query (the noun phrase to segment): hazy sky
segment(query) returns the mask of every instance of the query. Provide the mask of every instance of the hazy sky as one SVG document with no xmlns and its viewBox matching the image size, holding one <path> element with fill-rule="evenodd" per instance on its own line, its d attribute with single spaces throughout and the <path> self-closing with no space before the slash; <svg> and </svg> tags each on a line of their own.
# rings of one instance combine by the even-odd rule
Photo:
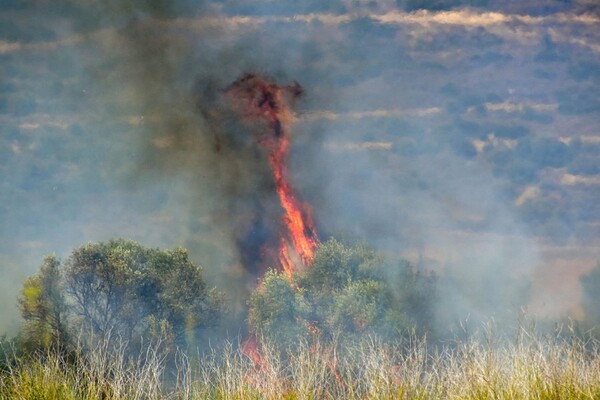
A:
<svg viewBox="0 0 600 400">
<path fill-rule="evenodd" d="M 157 247 L 186 246 L 214 284 L 234 289 L 243 284 L 244 270 L 239 258 L 239 234 L 253 234 L 252 215 L 259 209 L 277 215 L 268 167 L 256 139 L 227 114 L 219 93 L 245 71 L 271 76 L 283 85 L 297 80 L 306 90 L 306 97 L 297 104 L 290 172 L 300 197 L 311 203 L 322 239 L 334 235 L 363 240 L 392 255 L 402 255 L 431 268 L 448 271 L 463 284 L 450 294 L 467 310 L 488 312 L 487 304 L 509 304 L 514 282 L 531 280 L 534 294 L 528 304 L 533 311 L 548 313 L 577 312 L 579 274 L 592 268 L 600 257 L 600 10 L 595 1 L 393 0 L 276 1 L 268 0 L 192 1 L 155 1 L 151 7 L 141 0 L 81 1 L 3 0 L 0 5 L 0 303 L 0 326 L 11 331 L 17 324 L 16 297 L 24 279 L 35 272 L 45 254 L 64 256 L 82 243 L 124 236 Z M 220 154 L 213 150 L 216 135 L 228 145 Z"/>
</svg>

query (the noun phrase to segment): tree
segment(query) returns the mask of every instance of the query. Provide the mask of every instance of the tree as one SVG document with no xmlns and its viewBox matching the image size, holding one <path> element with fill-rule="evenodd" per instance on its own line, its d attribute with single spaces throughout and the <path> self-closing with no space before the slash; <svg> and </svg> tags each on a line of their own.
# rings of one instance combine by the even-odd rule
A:
<svg viewBox="0 0 600 400">
<path fill-rule="evenodd" d="M 37 274 L 27 279 L 23 286 L 18 302 L 21 313 L 25 321 L 23 332 L 23 339 L 25 347 L 29 350 L 36 350 L 61 347 L 67 344 L 68 339 L 65 321 L 66 303 L 62 294 L 60 264 L 56 256 L 48 256 L 44 260 Z"/>
<path fill-rule="evenodd" d="M 395 264 L 390 263 L 367 246 L 348 246 L 332 239 L 320 245 L 316 252 L 312 266 L 294 275 L 292 283 L 285 275 L 272 272 L 268 273 L 250 299 L 249 322 L 251 330 L 258 335 L 263 335 L 288 345 L 303 337 L 317 336 L 326 340 L 342 334 L 346 339 L 369 333 L 388 338 L 414 330 L 423 333 L 430 331 L 435 297 L 435 276 L 418 271 L 406 261 Z"/>
<path fill-rule="evenodd" d="M 120 241 L 112 241 L 107 243 L 87 244 L 75 249 L 65 263 L 65 286 L 71 302 L 70 311 L 78 317 L 77 321 L 81 327 L 91 331 L 96 335 L 104 337 L 115 335 L 122 339 L 129 341 L 134 334 L 136 328 L 144 319 L 141 314 L 139 319 L 135 314 L 143 310 L 143 305 L 135 295 L 135 271 L 144 265 L 145 251 L 142 246 L 134 242 Z"/>
<path fill-rule="evenodd" d="M 309 316 L 309 307 L 300 292 L 291 286 L 287 276 L 269 270 L 262 279 L 261 287 L 253 293 L 250 300 L 249 324 L 254 334 L 271 338 L 277 338 L 278 342 L 287 345 L 296 342 L 299 337 L 307 334 L 307 323 Z"/>
<path fill-rule="evenodd" d="M 190 345 L 201 329 L 216 324 L 224 308 L 223 295 L 207 286 L 203 278 L 201 267 L 191 262 L 185 249 L 162 250 L 146 248 L 137 242 L 120 239 L 97 243 L 89 243 L 75 249 L 62 265 L 56 258 L 48 258 L 38 274 L 28 279 L 24 286 L 20 303 L 23 317 L 32 337 L 42 342 L 58 340 L 63 331 L 92 343 L 100 339 L 125 343 L 131 350 L 158 339 L 170 338 L 173 344 L 183 346 Z"/>
</svg>

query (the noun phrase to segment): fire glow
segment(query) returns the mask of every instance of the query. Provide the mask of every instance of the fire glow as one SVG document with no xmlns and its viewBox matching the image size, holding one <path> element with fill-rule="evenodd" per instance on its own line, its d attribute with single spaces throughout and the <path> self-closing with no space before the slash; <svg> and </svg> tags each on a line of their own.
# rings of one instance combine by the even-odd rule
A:
<svg viewBox="0 0 600 400">
<path fill-rule="evenodd" d="M 297 259 L 305 268 L 312 263 L 318 240 L 309 205 L 299 201 L 289 180 L 287 165 L 290 144 L 289 127 L 294 120 L 294 115 L 290 108 L 290 102 L 302 95 L 303 91 L 299 84 L 295 83 L 289 86 L 279 86 L 270 80 L 251 74 L 246 74 L 232 84 L 227 91 L 235 107 L 239 109 L 245 118 L 252 123 L 267 123 L 267 132 L 260 137 L 259 142 L 268 152 L 268 161 L 273 173 L 275 186 L 284 214 L 282 218 L 282 223 L 285 228 L 285 232 L 281 232 L 278 253 L 279 266 L 287 275 L 290 280 L 294 272 L 298 267 Z"/>
</svg>

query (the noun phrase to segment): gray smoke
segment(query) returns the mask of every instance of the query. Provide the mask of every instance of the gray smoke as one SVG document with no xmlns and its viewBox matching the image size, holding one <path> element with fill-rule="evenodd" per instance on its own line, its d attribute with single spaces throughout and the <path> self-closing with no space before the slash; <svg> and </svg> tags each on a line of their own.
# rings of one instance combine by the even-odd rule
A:
<svg viewBox="0 0 600 400">
<path fill-rule="evenodd" d="M 585 44 L 570 44 L 568 37 L 586 38 L 587 24 L 520 19 L 497 23 L 471 17 L 463 26 L 450 14 L 387 12 L 397 10 L 393 2 L 381 1 L 369 5 L 346 2 L 221 2 L 163 1 L 147 7 L 143 2 L 99 2 L 15 5 L 1 9 L 5 29 L 0 43 L 2 143 L 4 180 L 1 262 L 11 288 L 2 299 L 13 305 L 19 283 L 36 269 L 44 254 L 55 252 L 62 257 L 83 242 L 126 237 L 157 247 L 185 246 L 212 282 L 228 291 L 240 311 L 259 268 L 249 260 L 261 259 L 262 245 L 268 244 L 281 213 L 266 158 L 253 129 L 243 125 L 222 94 L 226 87 L 245 72 L 259 73 L 285 85 L 298 80 L 308 95 L 297 104 L 298 120 L 292 129 L 291 177 L 298 194 L 312 205 L 321 239 L 331 235 L 365 241 L 393 258 L 407 257 L 418 267 L 438 272 L 443 300 L 439 313 L 441 326 L 457 325 L 461 319 L 515 321 L 521 307 L 531 303 L 531 273 L 540 263 L 537 237 L 550 238 L 548 219 L 577 239 L 576 221 L 562 220 L 559 213 L 546 210 L 562 187 L 552 178 L 568 161 L 548 169 L 541 156 L 533 167 L 522 146 L 536 147 L 540 138 L 558 143 L 546 127 L 555 118 L 562 123 L 555 104 L 570 92 L 558 64 L 571 62 L 560 56 L 572 48 L 572 57 L 590 58 Z M 521 202 L 515 200 L 538 179 L 549 180 Z M 456 4 L 446 9 L 477 14 L 478 10 Z M 0 319 L 14 323 L 16 313 L 13 309 Z M 594 118 L 585 115 L 582 124 L 593 127 Z M 582 73 L 584 83 L 597 78 Z"/>
</svg>

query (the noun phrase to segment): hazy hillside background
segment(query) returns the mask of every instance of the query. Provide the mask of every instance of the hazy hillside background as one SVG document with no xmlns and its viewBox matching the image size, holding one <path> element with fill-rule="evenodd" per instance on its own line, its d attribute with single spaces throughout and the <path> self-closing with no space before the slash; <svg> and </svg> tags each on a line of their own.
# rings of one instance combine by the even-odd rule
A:
<svg viewBox="0 0 600 400">
<path fill-rule="evenodd" d="M 456 307 L 483 315 L 512 301 L 513 288 L 532 280 L 530 311 L 544 315 L 579 314 L 578 275 L 592 268 L 600 257 L 600 94 L 600 9 L 593 0 L 501 1 L 386 1 L 160 1 L 149 7 L 141 1 L 50 1 L 4 0 L 0 5 L 0 270 L 0 331 L 14 332 L 17 325 L 16 296 L 24 279 L 36 271 L 44 255 L 55 252 L 60 258 L 84 242 L 122 236 L 160 247 L 185 246 L 214 284 L 228 288 L 235 297 L 246 273 L 240 263 L 234 226 L 246 226 L 244 188 L 260 183 L 261 164 L 220 157 L 214 150 L 214 133 L 240 132 L 237 126 L 215 128 L 203 112 L 214 108 L 219 92 L 246 70 L 272 76 L 284 84 L 297 80 L 306 90 L 306 97 L 298 104 L 290 169 L 299 195 L 312 204 L 321 236 L 340 235 L 367 241 L 383 251 L 451 272 L 459 284 L 448 293 Z M 252 146 L 255 138 L 249 137 L 243 146 Z"/>
</svg>

